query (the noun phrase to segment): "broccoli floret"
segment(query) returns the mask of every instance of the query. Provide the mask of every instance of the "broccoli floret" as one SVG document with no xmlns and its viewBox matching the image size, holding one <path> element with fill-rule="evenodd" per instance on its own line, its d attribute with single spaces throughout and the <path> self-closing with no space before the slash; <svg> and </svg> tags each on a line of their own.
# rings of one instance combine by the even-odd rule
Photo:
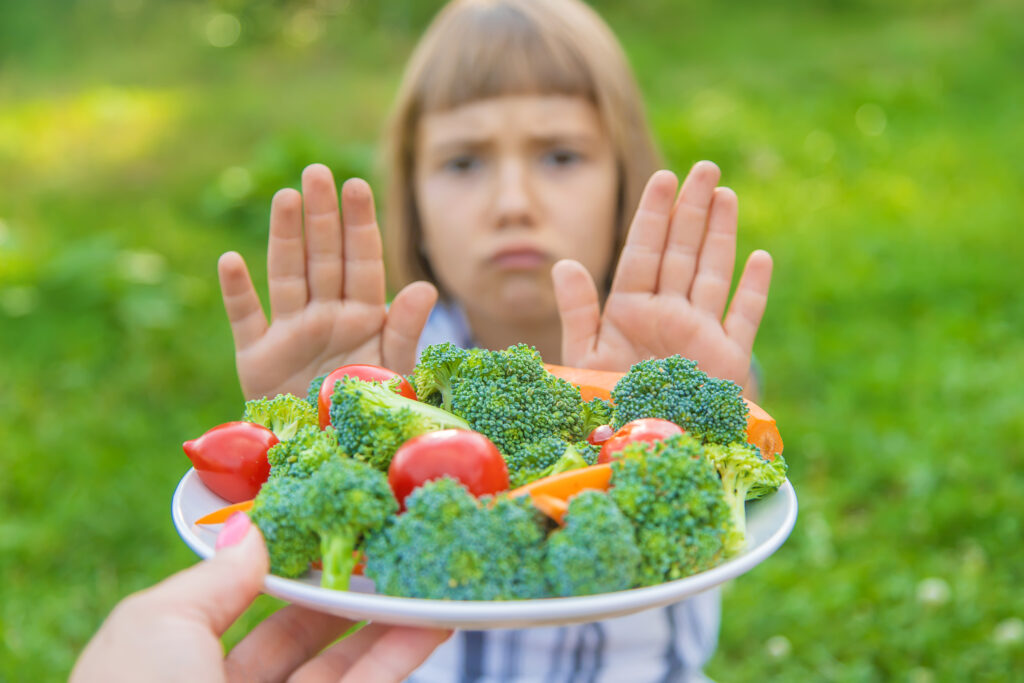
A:
<svg viewBox="0 0 1024 683">
<path fill-rule="evenodd" d="M 774 474 L 766 473 L 755 482 L 748 491 L 746 497 L 747 501 L 760 499 L 767 495 L 775 492 L 780 487 L 787 477 L 788 470 L 788 466 L 781 453 L 769 455 L 767 459 L 762 455 L 762 460 L 766 460 L 768 464 L 769 470 L 774 470 Z"/>
<path fill-rule="evenodd" d="M 750 491 L 756 485 L 766 492 L 777 489 L 786 477 L 785 463 L 780 459 L 772 461 L 762 458 L 758 449 L 750 444 L 735 443 L 725 446 L 714 444 L 706 445 L 705 452 L 707 457 L 714 466 L 720 476 L 724 492 L 732 516 L 732 527 L 725 540 L 727 554 L 735 554 L 743 549 L 745 542 L 745 501 L 750 499 Z"/>
<path fill-rule="evenodd" d="M 539 354 L 534 347 L 521 344 L 497 351 L 478 349 L 461 351 L 452 346 L 428 347 L 421 356 L 421 361 L 413 374 L 418 394 L 422 400 L 432 401 L 465 419 L 471 428 L 487 435 L 504 455 L 509 456 L 525 445 L 552 435 L 570 443 L 585 436 L 582 399 L 577 387 L 547 371 Z"/>
<path fill-rule="evenodd" d="M 356 551 L 364 537 L 382 527 L 388 517 L 396 512 L 398 507 L 384 474 L 361 462 L 346 458 L 332 458 L 322 463 L 311 476 L 279 476 L 269 479 L 262 487 L 249 514 L 264 535 L 273 573 L 287 577 L 299 576 L 307 570 L 310 562 L 320 556 L 323 563 L 322 586 L 345 590 L 356 561 Z"/>
<path fill-rule="evenodd" d="M 246 402 L 242 420 L 258 424 L 268 428 L 275 434 L 280 441 L 284 441 L 293 437 L 300 427 L 307 425 L 318 425 L 318 413 L 305 401 L 291 394 L 279 394 L 271 399 L 254 399 Z"/>
<path fill-rule="evenodd" d="M 428 482 L 414 491 L 406 500 L 407 512 L 391 519 L 382 531 L 371 537 L 366 546 L 366 575 L 375 581 L 378 592 L 397 596 L 456 600 L 504 600 L 544 597 L 547 593 L 543 564 L 545 526 L 539 512 L 524 498 L 511 499 L 504 495 L 478 503 L 463 485 L 448 476 Z"/>
<path fill-rule="evenodd" d="M 469 352 L 450 343 L 442 343 L 428 346 L 424 349 L 410 379 L 419 400 L 451 410 L 453 377 L 457 375 L 459 367 Z"/>
<path fill-rule="evenodd" d="M 302 478 L 309 477 L 325 462 L 331 459 L 347 457 L 339 445 L 335 430 L 331 427 L 321 430 L 316 426 L 304 426 L 290 439 L 276 444 L 268 450 L 267 457 L 271 467 L 269 475 L 271 479 L 282 476 Z"/>
<path fill-rule="evenodd" d="M 689 417 L 689 429 L 705 443 L 726 444 L 747 442 L 747 418 L 749 410 L 742 397 L 742 387 L 729 380 L 709 377 L 698 391 L 693 410 Z"/>
<path fill-rule="evenodd" d="M 628 589 L 634 585 L 641 558 L 632 526 L 610 497 L 603 492 L 587 490 L 571 498 L 565 520 L 565 527 L 552 533 L 548 540 L 545 562 L 546 572 L 554 594 L 560 596 L 587 595 Z"/>
<path fill-rule="evenodd" d="M 554 464 L 565 451 L 567 443 L 557 437 L 550 436 L 525 445 L 510 454 L 504 456 L 509 475 L 509 484 L 512 489 L 539 477 L 538 473 Z"/>
<path fill-rule="evenodd" d="M 601 449 L 600 445 L 591 444 L 587 440 L 583 439 L 574 443 L 574 447 L 583 459 L 587 465 L 592 465 L 597 464 L 597 460 Z"/>
<path fill-rule="evenodd" d="M 635 442 L 626 446 L 617 460 L 612 463 L 611 497 L 634 526 L 642 557 L 638 578 L 638 585 L 651 585 L 684 577 L 712 567 L 724 557 L 726 535 L 732 530 L 731 514 L 718 474 L 704 454 L 704 447 L 693 436 L 682 434 L 655 442 Z"/>
<path fill-rule="evenodd" d="M 509 474 L 509 486 L 514 488 L 543 477 L 587 466 L 588 462 L 575 446 L 557 437 L 549 436 L 524 446 L 505 458 Z"/>
<path fill-rule="evenodd" d="M 275 477 L 264 483 L 256 497 L 249 513 L 252 522 L 258 526 L 264 538 L 270 560 L 270 569 L 272 573 L 285 577 L 296 577 L 305 573 L 309 567 L 310 562 L 316 558 L 320 550 L 319 538 L 302 523 L 302 518 L 297 503 L 301 498 L 303 480 L 289 477 Z"/>
<path fill-rule="evenodd" d="M 315 409 L 319 408 L 318 398 L 323 383 L 329 373 L 325 373 L 314 378 L 310 383 L 307 390 L 307 394 L 305 400 Z"/>
<path fill-rule="evenodd" d="M 318 536 L 322 561 L 321 586 L 346 591 L 357 560 L 356 550 L 363 537 L 381 528 L 389 516 L 397 512 L 398 506 L 385 475 L 365 463 L 350 459 L 333 459 L 324 463 L 305 483 L 301 490 L 301 524 Z"/>
<path fill-rule="evenodd" d="M 745 443 L 748 408 L 742 398 L 742 388 L 732 381 L 710 377 L 699 369 L 694 361 L 676 355 L 661 359 L 646 360 L 636 363 L 618 382 L 612 392 L 614 407 L 613 429 L 617 429 L 635 419 L 649 417 L 662 418 L 673 422 L 705 443 L 729 444 L 735 442 Z"/>
<path fill-rule="evenodd" d="M 594 429 L 602 425 L 611 424 L 613 419 L 614 411 L 614 407 L 612 403 L 600 397 L 596 397 L 583 403 L 583 436 L 589 436 Z"/>
<path fill-rule="evenodd" d="M 465 420 L 440 408 L 402 396 L 383 383 L 365 381 L 347 375 L 335 384 L 330 411 L 331 423 L 337 433 L 338 443 L 344 452 L 366 462 L 380 470 L 386 471 L 395 452 L 402 443 L 420 434 L 443 429 L 471 429 Z"/>
</svg>

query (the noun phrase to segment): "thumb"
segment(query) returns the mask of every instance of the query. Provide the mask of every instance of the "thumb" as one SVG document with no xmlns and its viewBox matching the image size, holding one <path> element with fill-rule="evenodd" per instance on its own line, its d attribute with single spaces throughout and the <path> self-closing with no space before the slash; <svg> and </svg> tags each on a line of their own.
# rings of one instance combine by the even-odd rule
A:
<svg viewBox="0 0 1024 683">
<path fill-rule="evenodd" d="M 392 301 L 382 333 L 381 347 L 384 366 L 402 374 L 411 373 L 415 365 L 417 344 L 431 311 L 438 299 L 437 289 L 431 284 L 424 281 L 418 281 L 408 285 L 399 292 Z"/>
<path fill-rule="evenodd" d="M 168 578 L 148 591 L 147 599 L 161 602 L 164 609 L 196 617 L 219 636 L 239 617 L 260 592 L 269 569 L 269 561 L 262 536 L 259 530 L 244 513 L 237 513 L 225 523 L 216 555 Z M 239 540 L 229 545 L 222 541 L 228 537 Z"/>
</svg>

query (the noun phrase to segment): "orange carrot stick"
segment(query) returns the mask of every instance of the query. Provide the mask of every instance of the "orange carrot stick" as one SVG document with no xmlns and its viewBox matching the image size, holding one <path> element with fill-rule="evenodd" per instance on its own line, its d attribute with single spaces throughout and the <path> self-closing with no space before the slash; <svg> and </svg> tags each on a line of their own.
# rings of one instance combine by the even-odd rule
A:
<svg viewBox="0 0 1024 683">
<path fill-rule="evenodd" d="M 580 491 L 590 489 L 605 490 L 609 488 L 612 472 L 610 463 L 604 463 L 567 471 L 536 480 L 509 492 L 510 497 L 546 495 L 565 501 Z"/>
<path fill-rule="evenodd" d="M 763 457 L 768 460 L 774 460 L 775 455 L 783 451 L 783 442 L 775 421 L 764 409 L 751 401 L 744 399 L 748 407 L 747 430 L 748 441 L 759 448 Z"/>
<path fill-rule="evenodd" d="M 611 401 L 611 391 L 622 376 L 621 372 L 594 370 L 549 364 L 545 364 L 546 368 L 549 372 L 578 386 L 584 401 L 588 401 L 596 397 Z"/>
<path fill-rule="evenodd" d="M 591 385 L 578 385 L 581 393 L 581 397 L 583 401 L 588 402 L 595 398 L 600 398 L 611 403 L 611 392 L 600 387 L 596 387 Z"/>
<path fill-rule="evenodd" d="M 531 496 L 532 504 L 546 515 L 555 521 L 562 526 L 564 517 L 567 511 L 568 505 L 568 501 L 546 494 L 535 494 Z"/>
<path fill-rule="evenodd" d="M 221 508 L 196 520 L 195 524 L 217 524 L 225 522 L 234 512 L 241 511 L 247 511 L 251 509 L 253 505 L 254 500 L 248 500 Z"/>
</svg>

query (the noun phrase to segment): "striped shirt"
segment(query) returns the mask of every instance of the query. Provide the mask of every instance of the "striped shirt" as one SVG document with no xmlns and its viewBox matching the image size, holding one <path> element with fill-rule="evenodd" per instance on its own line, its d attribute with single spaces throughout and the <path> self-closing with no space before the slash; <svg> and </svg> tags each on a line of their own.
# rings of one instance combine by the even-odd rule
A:
<svg viewBox="0 0 1024 683">
<path fill-rule="evenodd" d="M 631 683 L 708 681 L 701 671 L 717 646 L 721 603 L 719 589 L 712 589 L 677 604 L 604 621 L 565 626 L 509 630 L 459 631 L 443 645 L 407 680 L 416 683 L 508 683 L 530 681 L 545 683 L 627 682 Z M 418 351 L 431 344 L 450 342 L 464 348 L 475 346 L 463 312 L 455 304 L 439 302 L 432 312 L 419 341 Z"/>
</svg>

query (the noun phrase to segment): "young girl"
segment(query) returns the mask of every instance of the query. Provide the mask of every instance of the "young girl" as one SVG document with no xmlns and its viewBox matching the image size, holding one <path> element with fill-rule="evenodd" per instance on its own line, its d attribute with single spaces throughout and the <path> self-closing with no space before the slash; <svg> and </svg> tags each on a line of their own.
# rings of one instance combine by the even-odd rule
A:
<svg viewBox="0 0 1024 683">
<path fill-rule="evenodd" d="M 302 394 L 311 378 L 348 362 L 376 363 L 408 374 L 422 345 L 444 341 L 496 349 L 520 342 L 532 343 L 549 363 L 623 371 L 641 359 L 678 354 L 695 359 L 709 374 L 735 380 L 752 396 L 751 349 L 766 303 L 772 264 L 763 250 L 751 254 L 726 312 L 735 258 L 737 199 L 731 190 L 717 186 L 720 170 L 709 162 L 696 163 L 679 190 L 675 175 L 659 170 L 637 88 L 619 44 L 598 16 L 579 0 L 454 0 L 433 21 L 413 55 L 398 96 L 388 140 L 387 240 L 391 285 L 399 292 L 387 307 L 381 241 L 368 185 L 352 178 L 342 187 L 340 212 L 333 178 L 325 166 L 309 166 L 302 175 L 302 193 L 283 189 L 272 199 L 268 263 L 272 322 L 269 326 L 240 255 L 225 253 L 219 264 L 223 295 L 234 337 L 240 382 L 247 398 L 287 391 Z M 599 623 L 512 631 L 463 632 L 439 650 L 415 675 L 414 680 L 570 680 L 574 675 L 631 681 L 696 679 L 716 647 L 720 598 L 714 590 L 680 604 Z"/>
</svg>

